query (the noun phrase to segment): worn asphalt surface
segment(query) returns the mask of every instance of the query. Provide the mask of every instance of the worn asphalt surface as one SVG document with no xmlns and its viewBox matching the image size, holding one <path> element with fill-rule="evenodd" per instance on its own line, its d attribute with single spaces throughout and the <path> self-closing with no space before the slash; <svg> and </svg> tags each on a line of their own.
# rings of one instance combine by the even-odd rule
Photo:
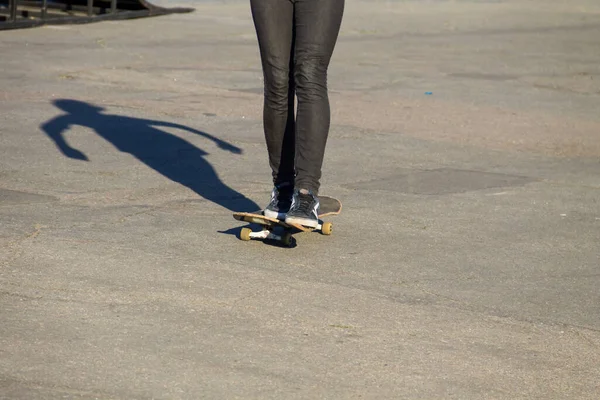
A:
<svg viewBox="0 0 600 400">
<path fill-rule="evenodd" d="M 342 199 L 344 212 L 332 218 L 335 234 L 301 233 L 292 249 L 236 238 L 243 224 L 232 219 L 232 211 L 260 208 L 267 202 L 272 186 L 262 131 L 262 74 L 248 2 L 187 2 L 196 12 L 137 20 L 0 31 L 0 399 L 600 399 L 600 3 L 591 0 L 401 1 L 352 0 L 347 3 L 342 31 L 330 69 L 332 120 L 321 193 Z"/>
</svg>

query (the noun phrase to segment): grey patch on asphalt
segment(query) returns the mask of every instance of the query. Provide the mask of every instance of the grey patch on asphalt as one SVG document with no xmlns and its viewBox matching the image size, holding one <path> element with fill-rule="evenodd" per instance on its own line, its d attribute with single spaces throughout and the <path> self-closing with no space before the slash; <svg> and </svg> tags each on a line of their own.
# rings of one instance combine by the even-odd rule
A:
<svg viewBox="0 0 600 400">
<path fill-rule="evenodd" d="M 501 74 L 497 74 L 475 73 L 452 73 L 447 76 L 460 78 L 475 79 L 495 81 L 501 81 L 514 80 L 519 79 L 519 76 L 515 75 Z"/>
<path fill-rule="evenodd" d="M 452 169 L 447 168 L 414 172 L 397 176 L 345 185 L 348 188 L 358 190 L 378 190 L 412 194 L 437 195 L 459 193 L 495 188 L 521 186 L 534 181 L 532 178 L 504 174 Z"/>
<path fill-rule="evenodd" d="M 57 198 L 50 196 L 11 190 L 5 189 L 0 188 L 0 206 L 11 205 L 27 204 L 34 203 L 43 203 L 57 201 Z"/>
</svg>

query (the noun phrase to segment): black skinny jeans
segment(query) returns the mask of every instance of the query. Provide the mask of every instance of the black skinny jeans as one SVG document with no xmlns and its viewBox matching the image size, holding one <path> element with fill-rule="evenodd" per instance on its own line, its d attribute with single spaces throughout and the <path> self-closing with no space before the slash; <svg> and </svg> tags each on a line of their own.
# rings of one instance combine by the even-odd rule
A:
<svg viewBox="0 0 600 400">
<path fill-rule="evenodd" d="M 344 0 L 251 0 L 251 8 L 258 39 L 264 76 L 264 100 L 263 121 L 270 166 L 273 172 L 273 180 L 276 185 L 286 182 L 294 183 L 296 188 L 311 189 L 316 195 L 320 186 L 321 172 L 330 123 L 330 109 L 327 85 L 327 70 L 338 37 L 344 9 Z M 297 97 L 297 117 L 294 112 L 295 97 Z"/>
</svg>

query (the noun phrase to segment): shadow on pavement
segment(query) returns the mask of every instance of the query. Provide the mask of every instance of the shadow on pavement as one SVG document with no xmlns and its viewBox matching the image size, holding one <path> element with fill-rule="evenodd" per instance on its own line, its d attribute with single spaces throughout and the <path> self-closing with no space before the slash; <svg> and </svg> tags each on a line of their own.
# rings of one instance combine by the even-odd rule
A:
<svg viewBox="0 0 600 400">
<path fill-rule="evenodd" d="M 202 197 L 232 211 L 252 211 L 261 209 L 256 203 L 223 183 L 213 167 L 204 157 L 209 154 L 189 142 L 158 128 L 175 128 L 199 135 L 214 142 L 221 149 L 236 154 L 242 154 L 242 149 L 207 133 L 185 126 L 169 122 L 143 119 L 105 113 L 103 108 L 77 100 L 59 99 L 52 102 L 55 106 L 65 112 L 41 125 L 41 129 L 51 138 L 63 155 L 70 158 L 89 162 L 87 155 L 69 145 L 62 134 L 70 127 L 76 125 L 90 128 L 120 151 L 130 154 L 148 166 L 169 179 L 187 187 Z"/>
</svg>

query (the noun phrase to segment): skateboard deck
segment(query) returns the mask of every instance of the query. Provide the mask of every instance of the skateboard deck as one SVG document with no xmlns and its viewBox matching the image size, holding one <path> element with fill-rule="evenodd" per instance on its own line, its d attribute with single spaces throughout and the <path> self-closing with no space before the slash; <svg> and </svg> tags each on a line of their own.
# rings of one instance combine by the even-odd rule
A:
<svg viewBox="0 0 600 400">
<path fill-rule="evenodd" d="M 338 199 L 327 196 L 319 196 L 320 207 L 318 213 L 319 221 L 316 228 L 295 224 L 289 224 L 276 218 L 264 216 L 261 211 L 251 212 L 237 212 L 233 214 L 234 219 L 245 222 L 252 223 L 262 226 L 263 230 L 259 232 L 254 232 L 249 228 L 243 228 L 240 235 L 240 239 L 245 241 L 253 239 L 271 239 L 283 242 L 286 246 L 291 244 L 291 234 L 294 229 L 302 232 L 319 231 L 325 235 L 331 235 L 333 226 L 331 222 L 326 222 L 322 221 L 322 217 L 340 214 L 343 206 Z M 276 227 L 281 227 L 285 230 L 282 235 L 273 232 Z"/>
</svg>

